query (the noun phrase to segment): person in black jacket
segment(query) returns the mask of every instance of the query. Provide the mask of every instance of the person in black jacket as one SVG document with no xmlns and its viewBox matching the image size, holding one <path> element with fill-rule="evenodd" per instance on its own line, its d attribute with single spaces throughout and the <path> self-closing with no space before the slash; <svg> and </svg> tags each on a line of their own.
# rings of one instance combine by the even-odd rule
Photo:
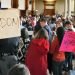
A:
<svg viewBox="0 0 75 75">
<path fill-rule="evenodd" d="M 19 37 L 14 37 L 12 38 L 0 39 L 0 54 L 6 53 L 9 54 L 16 54 L 18 49 L 19 41 Z"/>
<path fill-rule="evenodd" d="M 14 37 L 12 38 L 0 39 L 0 75 L 6 75 L 8 70 L 14 65 L 18 63 L 18 59 L 16 55 L 17 55 L 19 42 L 19 37 Z"/>
</svg>

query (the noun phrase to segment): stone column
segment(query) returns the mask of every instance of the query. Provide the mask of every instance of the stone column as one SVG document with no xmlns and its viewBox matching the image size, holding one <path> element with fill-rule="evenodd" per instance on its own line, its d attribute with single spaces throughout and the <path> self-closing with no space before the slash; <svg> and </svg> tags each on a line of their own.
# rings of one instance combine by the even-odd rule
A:
<svg viewBox="0 0 75 75">
<path fill-rule="evenodd" d="M 67 11 L 68 0 L 65 0 L 65 1 L 64 5 L 65 3 L 64 10 L 64 16 L 66 19 L 67 15 L 68 9 Z"/>
<path fill-rule="evenodd" d="M 71 0 L 68 0 L 68 17 L 71 17 Z"/>
<path fill-rule="evenodd" d="M 20 16 L 26 16 L 26 11 L 28 8 L 28 0 L 24 0 L 20 2 L 20 0 L 18 0 L 19 5 L 21 6 L 22 3 L 25 3 L 22 5 L 25 5 L 21 7 L 20 10 Z M 23 8 L 22 9 L 22 7 L 23 7 Z"/>
<path fill-rule="evenodd" d="M 74 17 L 75 15 L 75 0 L 74 1 Z"/>
</svg>

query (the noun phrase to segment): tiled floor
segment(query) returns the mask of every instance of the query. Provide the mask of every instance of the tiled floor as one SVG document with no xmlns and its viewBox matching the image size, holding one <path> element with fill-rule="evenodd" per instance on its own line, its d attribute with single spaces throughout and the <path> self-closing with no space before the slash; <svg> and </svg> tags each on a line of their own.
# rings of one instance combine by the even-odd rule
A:
<svg viewBox="0 0 75 75">
<path fill-rule="evenodd" d="M 73 60 L 73 69 L 75 69 L 75 60 Z M 67 72 L 65 73 L 64 71 L 63 75 L 69 75 L 69 73 Z M 74 73 L 73 75 L 75 75 Z"/>
<path fill-rule="evenodd" d="M 73 67 L 75 70 L 75 58 L 73 61 Z"/>
</svg>

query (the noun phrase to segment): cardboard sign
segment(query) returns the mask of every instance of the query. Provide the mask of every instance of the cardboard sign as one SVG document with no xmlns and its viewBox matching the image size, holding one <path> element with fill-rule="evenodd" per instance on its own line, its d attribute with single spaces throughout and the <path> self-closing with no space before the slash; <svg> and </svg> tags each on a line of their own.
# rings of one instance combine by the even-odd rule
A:
<svg viewBox="0 0 75 75">
<path fill-rule="evenodd" d="M 20 36 L 20 28 L 19 24 L 20 26 L 19 15 L 19 10 L 15 9 L 9 9 L 5 10 L 0 10 L 0 39 L 8 38 L 13 37 Z"/>
<path fill-rule="evenodd" d="M 67 31 L 67 33 L 66 31 L 62 42 L 60 47 L 60 51 L 69 52 L 74 52 L 75 50 L 75 32 L 71 31 Z"/>
</svg>

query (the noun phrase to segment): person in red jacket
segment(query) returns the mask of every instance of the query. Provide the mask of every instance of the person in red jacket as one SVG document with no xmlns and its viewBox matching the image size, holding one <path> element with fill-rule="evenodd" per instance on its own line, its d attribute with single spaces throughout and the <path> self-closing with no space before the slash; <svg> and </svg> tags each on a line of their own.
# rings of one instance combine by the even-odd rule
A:
<svg viewBox="0 0 75 75">
<path fill-rule="evenodd" d="M 48 37 L 48 33 L 46 29 L 43 28 L 39 30 L 34 39 L 33 38 L 29 45 L 27 54 L 26 55 L 25 63 L 29 69 L 31 74 L 32 75 L 47 75 L 47 54 L 49 50 L 49 44 Z"/>
<path fill-rule="evenodd" d="M 65 59 L 65 53 L 60 51 L 59 50 L 61 44 L 64 34 L 64 28 L 62 27 L 58 27 L 56 33 L 57 35 L 52 42 L 51 45 L 50 53 L 53 54 L 52 61 L 52 67 L 53 75 L 62 75 L 62 70 Z"/>
</svg>

